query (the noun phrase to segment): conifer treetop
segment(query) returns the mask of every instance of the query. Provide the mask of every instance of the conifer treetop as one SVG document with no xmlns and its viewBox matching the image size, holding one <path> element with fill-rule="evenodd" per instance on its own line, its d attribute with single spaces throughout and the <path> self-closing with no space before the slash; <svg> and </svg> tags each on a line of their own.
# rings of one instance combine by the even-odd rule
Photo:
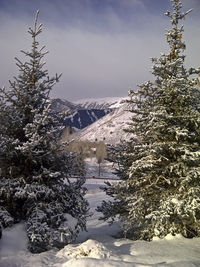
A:
<svg viewBox="0 0 200 267">
<path fill-rule="evenodd" d="M 36 64 L 35 64 L 34 60 L 38 59 L 41 60 L 49 51 L 42 52 L 46 46 L 42 46 L 38 52 L 38 47 L 39 43 L 36 40 L 36 36 L 38 36 L 41 32 L 42 34 L 42 28 L 43 24 L 36 25 L 38 24 L 39 9 L 36 13 L 34 24 L 33 28 L 29 27 L 28 33 L 31 35 L 33 41 L 32 42 L 32 48 L 31 52 L 27 52 L 23 50 L 20 51 L 27 56 L 28 56 L 32 58 L 31 63 L 33 63 L 32 68 L 33 66 L 33 71 Z M 41 66 L 45 65 L 46 63 L 47 62 L 43 62 Z"/>
<path fill-rule="evenodd" d="M 42 24 L 38 24 L 39 11 L 37 11 L 34 22 L 33 27 L 29 27 L 28 32 L 31 35 L 32 41 L 31 49 L 28 51 L 20 50 L 26 57 L 25 63 L 16 57 L 15 58 L 17 67 L 19 68 L 19 75 L 16 77 L 14 77 L 14 81 L 9 80 L 10 90 L 6 90 L 5 87 L 0 88 L 0 92 L 4 98 L 6 102 L 14 104 L 19 109 L 23 109 L 24 105 L 28 106 L 28 103 L 32 103 L 33 98 L 35 97 L 41 100 L 37 103 L 39 104 L 42 100 L 43 104 L 41 105 L 48 105 L 49 94 L 53 87 L 59 80 L 62 74 L 58 75 L 57 74 L 53 77 L 49 78 L 48 74 L 48 70 L 44 69 L 44 65 L 47 63 L 43 59 L 48 52 L 44 50 L 46 46 L 39 47 L 39 43 L 37 40 L 38 35 L 42 32 Z"/>
<path fill-rule="evenodd" d="M 200 68 L 196 68 L 192 67 L 187 70 L 184 65 L 185 57 L 184 53 L 186 48 L 186 43 L 182 40 L 184 29 L 184 25 L 179 25 L 181 20 L 184 20 L 187 15 L 193 10 L 191 9 L 185 12 L 182 12 L 182 8 L 183 6 L 180 0 L 170 0 L 172 4 L 173 10 L 172 12 L 168 11 L 165 14 L 170 20 L 172 28 L 166 31 L 166 40 L 169 45 L 170 49 L 168 53 L 161 53 L 161 56 L 158 58 L 151 58 L 153 64 L 152 69 L 152 73 L 156 78 L 155 85 L 160 86 L 167 81 L 174 79 L 183 79 L 188 81 L 188 86 L 196 86 L 196 85 L 200 86 L 200 77 L 189 77 L 194 74 L 200 74 L 200 69 Z M 139 90 L 133 90 L 131 89 L 128 93 L 131 102 L 134 102 L 134 97 L 140 95 L 147 96 L 151 90 L 153 83 L 149 81 L 139 85 Z"/>
<path fill-rule="evenodd" d="M 182 40 L 182 34 L 184 30 L 184 29 L 183 25 L 179 27 L 178 26 L 179 21 L 185 19 L 186 15 L 190 13 L 192 10 L 193 9 L 189 9 L 188 11 L 182 13 L 181 10 L 183 5 L 182 4 L 179 0 L 170 0 L 172 3 L 173 8 L 173 12 L 170 12 L 168 10 L 165 14 L 168 18 L 169 16 L 172 26 L 173 26 L 172 29 L 167 31 L 166 35 L 168 44 L 169 44 L 171 50 L 169 55 L 168 56 L 168 60 L 174 59 L 177 58 L 181 51 L 184 52 L 184 51 L 186 47 L 185 43 Z M 182 58 L 184 59 L 184 55 Z"/>
</svg>

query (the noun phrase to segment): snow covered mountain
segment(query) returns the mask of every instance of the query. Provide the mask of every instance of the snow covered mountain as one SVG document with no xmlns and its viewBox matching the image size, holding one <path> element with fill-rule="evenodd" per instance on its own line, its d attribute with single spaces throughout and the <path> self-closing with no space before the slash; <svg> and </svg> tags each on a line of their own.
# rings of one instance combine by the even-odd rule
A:
<svg viewBox="0 0 200 267">
<path fill-rule="evenodd" d="M 131 114 L 128 110 L 128 105 L 127 103 L 123 103 L 120 107 L 115 109 L 111 112 L 95 122 L 83 129 L 71 135 L 71 138 L 75 140 L 80 140 L 85 141 L 87 140 L 92 142 L 95 141 L 102 141 L 102 139 L 105 143 L 114 144 L 118 143 L 121 141 L 119 140 L 129 139 L 128 134 L 123 131 L 123 129 L 127 128 L 128 124 L 130 120 Z"/>
<path fill-rule="evenodd" d="M 102 117 L 111 112 L 111 108 L 103 108 L 107 106 L 105 105 L 100 107 L 97 104 L 95 109 L 95 105 L 91 104 L 93 103 L 93 99 L 90 106 L 89 101 L 88 99 L 88 105 L 83 105 L 80 103 L 73 103 L 69 101 L 57 98 L 52 100 L 51 107 L 54 111 L 59 112 L 64 112 L 68 111 L 69 112 L 69 116 L 64 120 L 61 122 L 66 126 L 68 126 L 72 128 L 81 129 L 91 124 Z M 107 105 L 108 106 L 111 104 Z"/>
<path fill-rule="evenodd" d="M 86 109 L 111 109 L 118 108 L 123 105 L 123 103 L 127 97 L 108 97 L 104 98 L 100 98 L 94 99 L 96 98 L 83 99 L 75 101 L 74 104 L 81 106 Z"/>
<path fill-rule="evenodd" d="M 64 121 L 63 119 L 63 124 L 72 128 L 79 130 L 76 134 L 73 134 L 72 138 L 83 140 L 87 140 L 92 141 L 99 140 L 97 141 L 103 140 L 107 143 L 115 143 L 127 137 L 127 134 L 124 133 L 123 129 L 127 127 L 127 123 L 131 115 L 129 111 L 127 111 L 128 107 L 125 101 L 128 98 L 122 97 L 108 97 L 110 98 L 90 99 L 85 99 L 76 101 L 73 103 L 66 100 L 58 99 L 52 100 L 52 108 L 57 111 L 69 111 L 69 115 Z"/>
<path fill-rule="evenodd" d="M 81 105 L 75 104 L 73 103 L 64 99 L 56 98 L 57 99 L 52 99 L 51 102 L 51 109 L 58 112 L 73 111 L 77 110 L 83 107 L 79 106 Z"/>
</svg>

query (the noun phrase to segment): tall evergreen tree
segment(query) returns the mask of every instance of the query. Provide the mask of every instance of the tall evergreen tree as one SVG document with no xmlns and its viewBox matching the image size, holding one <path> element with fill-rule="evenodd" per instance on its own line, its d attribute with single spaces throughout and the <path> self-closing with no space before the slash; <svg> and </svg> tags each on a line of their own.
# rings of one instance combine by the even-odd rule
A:
<svg viewBox="0 0 200 267">
<path fill-rule="evenodd" d="M 22 51 L 28 59 L 24 64 L 17 58 L 17 65 L 19 69 L 19 76 L 14 78 L 14 82 L 10 82 L 10 91 L 4 88 L 0 89 L 0 203 L 0 223 L 5 227 L 21 220 L 25 220 L 27 233 L 29 241 L 29 249 L 33 252 L 39 252 L 47 250 L 53 247 L 61 248 L 66 244 L 73 241 L 76 237 L 79 231 L 85 229 L 88 204 L 84 198 L 85 190 L 82 186 L 85 181 L 84 177 L 72 183 L 69 179 L 72 169 L 74 160 L 72 155 L 68 152 L 64 152 L 64 147 L 60 140 L 62 128 L 59 115 L 55 113 L 51 110 L 51 103 L 49 95 L 53 87 L 58 81 L 60 76 L 49 78 L 47 70 L 44 70 L 44 65 L 43 58 L 46 54 L 43 47 L 39 49 L 39 44 L 36 37 L 42 32 L 42 25 L 37 25 L 38 15 L 37 11 L 34 27 L 28 31 L 32 38 L 32 48 L 30 52 Z"/>
<path fill-rule="evenodd" d="M 128 132 L 136 134 L 137 138 L 131 140 L 123 145 L 121 152 L 121 169 L 120 176 L 123 181 L 116 185 L 107 184 L 104 189 L 108 195 L 113 197 L 114 201 L 104 202 L 97 210 L 104 213 L 102 219 L 114 219 L 118 216 L 122 221 L 122 226 L 124 234 L 134 239 L 140 239 L 151 240 L 153 236 L 163 237 L 170 233 L 174 235 L 179 233 L 186 237 L 200 236 L 200 102 L 199 77 L 200 69 L 191 68 L 187 70 L 184 65 L 185 57 L 184 53 L 186 46 L 182 39 L 184 28 L 178 24 L 192 10 L 181 12 L 182 4 L 179 0 L 170 0 L 173 7 L 173 12 L 165 12 L 170 19 L 172 28 L 165 33 L 170 49 L 169 54 L 161 54 L 160 58 L 153 58 L 153 73 L 156 81 L 142 84 L 137 92 L 129 91 L 131 97 L 130 104 L 133 115 Z"/>
</svg>

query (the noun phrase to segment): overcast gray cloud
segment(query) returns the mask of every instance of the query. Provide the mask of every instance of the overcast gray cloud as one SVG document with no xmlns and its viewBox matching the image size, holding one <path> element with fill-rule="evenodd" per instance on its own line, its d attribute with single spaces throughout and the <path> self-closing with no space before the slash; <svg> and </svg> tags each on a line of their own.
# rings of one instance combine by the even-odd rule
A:
<svg viewBox="0 0 200 267">
<path fill-rule="evenodd" d="M 153 78 L 150 73 L 151 65 L 150 57 L 158 57 L 160 53 L 167 51 L 167 47 L 164 35 L 166 29 L 169 25 L 168 19 L 160 11 L 165 11 L 168 6 L 168 0 L 164 1 L 165 5 L 161 5 L 158 9 L 159 13 L 150 6 L 148 0 L 117 0 L 113 6 L 113 0 L 103 1 L 105 5 L 99 5 L 100 1 L 94 0 L 87 0 L 87 5 L 81 4 L 81 1 L 65 1 L 59 0 L 54 2 L 46 0 L 39 5 L 40 11 L 39 22 L 44 23 L 43 32 L 39 39 L 41 45 L 45 44 L 50 53 L 46 57 L 47 62 L 46 66 L 49 71 L 50 75 L 62 72 L 63 74 L 59 83 L 53 91 L 52 97 L 59 97 L 71 100 L 92 97 L 117 96 L 126 96 L 129 87 L 136 88 L 137 84 Z M 33 14 L 32 9 L 37 9 L 36 4 L 28 11 L 20 5 L 20 9 L 15 12 L 12 7 L 0 7 L 0 31 L 1 41 L 0 45 L 1 65 L 0 79 L 1 85 L 7 84 L 8 79 L 12 79 L 12 76 L 17 74 L 17 69 L 14 61 L 14 57 L 22 58 L 24 56 L 18 52 L 22 49 L 28 49 L 31 45 L 31 41 L 27 31 L 28 27 L 33 24 Z M 189 15 L 185 22 L 185 33 L 184 37 L 187 45 L 187 65 L 200 66 L 200 60 L 199 47 L 200 39 L 199 18 L 197 14 L 199 6 L 196 0 L 192 0 L 194 6 L 197 10 Z M 154 5 L 159 2 L 156 0 L 150 0 Z M 55 3 L 65 3 L 63 6 L 59 5 L 56 7 Z M 188 1 L 184 0 L 189 8 Z M 69 18 L 64 18 L 67 13 Z M 44 3 L 46 7 L 44 10 Z"/>
</svg>

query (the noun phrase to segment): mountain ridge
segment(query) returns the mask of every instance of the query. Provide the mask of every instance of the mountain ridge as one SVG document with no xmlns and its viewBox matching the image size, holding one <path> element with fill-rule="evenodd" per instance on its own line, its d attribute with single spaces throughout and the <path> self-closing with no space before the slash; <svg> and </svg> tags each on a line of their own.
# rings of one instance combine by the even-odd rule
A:
<svg viewBox="0 0 200 267">
<path fill-rule="evenodd" d="M 114 109 L 109 113 L 96 121 L 90 125 L 72 134 L 69 138 L 72 140 L 72 139 L 76 141 L 83 141 L 96 142 L 103 141 L 108 144 L 112 144 L 114 145 L 119 143 L 123 140 L 125 140 L 129 139 L 129 134 L 125 132 L 124 133 L 124 129 L 128 128 L 128 123 L 130 122 L 131 114 L 129 110 L 129 104 L 124 102 L 120 107 Z"/>
<path fill-rule="evenodd" d="M 124 97 L 108 97 L 106 98 L 94 98 L 78 100 L 73 102 L 63 99 L 58 98 L 54 99 L 52 99 L 51 106 L 52 110 L 56 111 L 57 112 L 67 112 L 70 114 L 66 116 L 66 118 L 62 120 L 63 125 L 67 127 L 67 126 L 76 130 L 79 130 L 84 128 L 90 125 L 96 121 L 100 119 L 114 110 L 117 109 L 123 105 L 126 98 Z"/>
</svg>

